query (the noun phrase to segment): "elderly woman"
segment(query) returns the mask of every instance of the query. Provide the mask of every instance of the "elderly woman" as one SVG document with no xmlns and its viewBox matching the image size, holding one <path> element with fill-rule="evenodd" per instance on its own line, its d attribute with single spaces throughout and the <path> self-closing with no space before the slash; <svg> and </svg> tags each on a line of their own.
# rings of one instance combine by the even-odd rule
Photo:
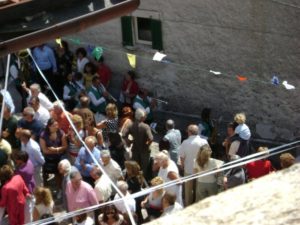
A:
<svg viewBox="0 0 300 225">
<path fill-rule="evenodd" d="M 159 166 L 160 166 L 158 174 L 159 178 L 160 177 L 165 181 L 163 182 L 168 182 L 174 180 L 176 180 L 180 178 L 178 168 L 174 161 L 171 160 L 167 151 L 163 149 L 163 151 L 158 153 L 155 157 L 155 161 L 157 161 Z M 176 200 L 179 204 L 183 205 L 182 200 L 182 189 L 181 184 L 174 184 L 173 186 L 166 188 L 166 192 L 172 193 L 176 195 Z"/>
<path fill-rule="evenodd" d="M 223 165 L 223 161 L 218 160 L 213 158 L 211 158 L 212 151 L 208 144 L 201 146 L 194 163 L 194 172 L 196 173 L 208 171 L 215 169 Z M 218 193 L 218 189 L 217 178 L 216 174 L 210 174 L 212 175 L 208 175 L 201 177 L 197 178 L 196 191 L 196 201 L 198 201 L 210 196 Z"/>
<path fill-rule="evenodd" d="M 63 205 L 66 210 L 67 212 L 68 210 L 67 203 L 67 199 L 65 191 L 66 189 L 67 184 L 70 179 L 69 175 L 72 167 L 70 163 L 67 159 L 64 159 L 59 162 L 58 167 L 59 172 L 63 177 L 62 183 L 61 185 L 62 189 L 62 193 Z"/>
<path fill-rule="evenodd" d="M 64 154 L 67 149 L 67 141 L 65 133 L 58 127 L 58 122 L 57 122 L 53 119 L 49 119 L 49 120 L 45 129 L 41 134 L 40 139 L 40 145 L 45 158 L 45 163 L 43 167 L 44 183 L 47 179 L 47 174 L 51 173 L 55 174 L 56 182 L 58 188 L 61 184 L 61 180 L 62 178 L 61 176 L 58 172 L 58 164 L 64 155 Z"/>
</svg>

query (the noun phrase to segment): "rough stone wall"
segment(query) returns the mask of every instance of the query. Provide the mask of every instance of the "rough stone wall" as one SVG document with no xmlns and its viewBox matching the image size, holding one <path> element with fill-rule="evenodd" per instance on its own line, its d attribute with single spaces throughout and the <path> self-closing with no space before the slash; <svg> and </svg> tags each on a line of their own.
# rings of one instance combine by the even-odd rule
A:
<svg viewBox="0 0 300 225">
<path fill-rule="evenodd" d="M 85 42 L 99 45 L 107 48 L 104 54 L 114 73 L 112 92 L 116 94 L 125 72 L 130 69 L 125 53 L 129 52 L 137 55 L 137 66 L 136 70 L 139 76 L 138 82 L 143 86 L 151 90 L 158 96 L 168 100 L 170 104 L 164 109 L 191 114 L 199 114 L 204 107 L 211 107 L 215 118 L 225 114 L 227 120 L 232 119 L 233 114 L 243 110 L 247 115 L 249 124 L 253 132 L 259 137 L 277 140 L 289 140 L 300 136 L 299 111 L 300 107 L 299 92 L 300 82 L 299 78 L 300 62 L 299 58 L 300 40 L 300 9 L 285 4 L 290 4 L 300 7 L 299 1 L 295 0 L 233 0 L 229 1 L 217 0 L 142 0 L 139 9 L 157 11 L 162 22 L 164 50 L 172 64 L 155 63 L 151 59 L 155 51 L 146 46 L 136 45 L 133 51 L 123 48 L 121 44 L 121 26 L 119 18 L 75 35 Z M 283 86 L 277 87 L 272 85 L 270 81 L 274 72 L 279 73 L 281 81 L 285 80 L 296 86 L 296 90 L 288 91 Z M 250 80 L 242 83 L 235 78 L 237 74 L 247 76 Z M 208 72 L 210 69 L 223 72 L 224 75 L 216 76 Z"/>
<path fill-rule="evenodd" d="M 204 224 L 208 225 L 213 224 L 224 224 L 229 225 L 244 224 L 261 224 L 259 225 L 284 224 L 295 225 L 300 223 L 300 197 L 299 193 L 300 183 L 300 179 L 299 175 L 300 169 L 299 163 L 289 169 L 272 174 L 256 180 L 248 184 L 229 190 L 218 195 L 208 198 L 185 209 L 175 214 L 153 221 L 148 225 L 163 225 L 170 224 L 175 225 Z"/>
</svg>

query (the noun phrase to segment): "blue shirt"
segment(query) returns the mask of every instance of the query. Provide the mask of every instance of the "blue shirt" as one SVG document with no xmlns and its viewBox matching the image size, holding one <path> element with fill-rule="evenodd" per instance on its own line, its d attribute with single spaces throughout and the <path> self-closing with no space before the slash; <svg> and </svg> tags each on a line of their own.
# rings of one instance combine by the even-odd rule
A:
<svg viewBox="0 0 300 225">
<path fill-rule="evenodd" d="M 30 138 L 28 142 L 25 144 L 22 143 L 21 148 L 22 151 L 26 151 L 28 154 L 29 158 L 32 163 L 34 167 L 36 167 L 44 165 L 45 161 L 44 156 L 43 156 L 39 145 L 37 142 Z"/>
<path fill-rule="evenodd" d="M 47 70 L 52 68 L 53 73 L 54 72 L 57 72 L 57 66 L 56 61 L 53 50 L 49 47 L 45 45 L 42 47 L 38 47 L 34 48 L 33 53 L 34 58 L 36 61 L 38 65 L 41 70 Z"/>
<path fill-rule="evenodd" d="M 82 147 L 79 152 L 77 157 L 75 161 L 75 165 L 78 169 L 83 177 L 90 177 L 90 171 L 92 170 L 93 166 L 97 165 L 94 161 L 90 155 L 88 151 L 85 147 Z M 97 161 L 99 164 L 100 156 L 100 150 L 95 147 L 94 148 L 91 153 Z M 83 170 L 82 165 L 81 167 L 81 162 L 82 160 L 86 167 L 86 170 Z"/>
<path fill-rule="evenodd" d="M 22 118 L 18 121 L 18 125 L 17 126 L 21 128 L 30 130 L 31 132 L 34 136 L 36 141 L 40 141 L 39 140 L 40 135 L 44 128 L 44 125 L 39 121 L 35 119 L 34 119 L 30 122 L 29 122 Z"/>
<path fill-rule="evenodd" d="M 4 90 L 3 88 L 0 92 L 2 94 L 5 104 L 7 104 L 9 107 L 10 108 L 10 112 L 13 114 L 15 111 L 15 106 L 13 102 L 13 100 L 9 92 Z"/>
</svg>

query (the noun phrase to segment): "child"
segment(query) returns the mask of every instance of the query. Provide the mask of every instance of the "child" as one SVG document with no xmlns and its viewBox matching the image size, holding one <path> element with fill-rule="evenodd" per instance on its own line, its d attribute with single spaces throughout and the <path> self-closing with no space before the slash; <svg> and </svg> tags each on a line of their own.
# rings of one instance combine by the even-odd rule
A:
<svg viewBox="0 0 300 225">
<path fill-rule="evenodd" d="M 249 127 L 245 124 L 246 120 L 246 117 L 244 113 L 237 113 L 234 118 L 234 121 L 239 124 L 235 129 L 235 133 L 238 134 L 241 139 L 245 140 L 249 140 L 251 136 L 251 133 Z"/>
</svg>

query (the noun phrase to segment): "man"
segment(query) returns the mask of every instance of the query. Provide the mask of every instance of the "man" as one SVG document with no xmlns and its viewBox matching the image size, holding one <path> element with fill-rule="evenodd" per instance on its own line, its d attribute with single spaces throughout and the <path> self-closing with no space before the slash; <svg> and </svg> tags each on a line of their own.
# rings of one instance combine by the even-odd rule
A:
<svg viewBox="0 0 300 225">
<path fill-rule="evenodd" d="M 34 117 L 35 119 L 41 121 L 44 126 L 45 128 L 47 124 L 47 123 L 50 118 L 50 114 L 48 110 L 42 106 L 41 107 L 40 101 L 38 97 L 31 97 L 30 102 L 29 100 L 29 105 L 34 109 L 35 113 Z"/>
<path fill-rule="evenodd" d="M 14 115 L 12 115 L 9 105 L 5 105 L 4 110 L 3 118 L 2 137 L 8 141 L 12 148 L 14 150 L 18 149 L 20 145 L 19 141 L 16 137 L 15 134 L 17 127 L 18 120 L 17 119 Z"/>
<path fill-rule="evenodd" d="M 175 129 L 175 124 L 173 120 L 170 119 L 166 121 L 166 125 L 165 125 L 167 132 L 165 136 L 163 137 L 162 141 L 166 143 L 166 150 L 168 150 L 170 155 L 170 157 L 176 164 L 178 161 L 178 150 L 181 143 L 181 134 L 179 130 L 177 129 Z M 161 150 L 163 150 L 162 148 Z"/>
<path fill-rule="evenodd" d="M 92 84 L 90 88 L 87 91 L 89 97 L 91 101 L 90 104 L 90 109 L 95 113 L 98 118 L 97 117 L 96 122 L 99 122 L 105 119 L 106 117 L 105 109 L 107 104 L 106 99 L 108 97 L 108 93 L 105 88 L 101 83 L 100 79 L 98 76 L 94 76 L 92 80 Z"/>
<path fill-rule="evenodd" d="M 176 195 L 171 193 L 166 192 L 163 197 L 162 200 L 163 213 L 162 213 L 161 217 L 169 215 L 177 212 L 183 209 L 183 207 L 177 202 L 176 201 Z"/>
<path fill-rule="evenodd" d="M 124 181 L 119 181 L 118 180 L 117 185 L 118 188 L 125 197 L 129 197 L 130 195 L 129 191 L 128 190 L 128 184 Z M 128 213 L 124 202 L 122 201 L 117 201 L 119 202 L 115 202 L 114 204 L 120 213 L 124 214 Z M 134 213 L 136 210 L 136 202 L 134 198 L 128 198 L 127 200 L 126 198 L 126 203 L 128 206 L 130 210 L 130 211 Z M 116 194 L 114 198 L 114 200 L 121 198 L 119 194 Z"/>
<path fill-rule="evenodd" d="M 30 88 L 27 88 L 26 83 L 25 85 L 25 81 L 22 85 L 23 88 L 28 94 L 27 100 L 28 104 L 31 98 L 32 97 L 38 97 L 42 106 L 48 110 L 51 110 L 53 108 L 53 104 L 52 103 L 48 98 L 46 95 L 41 92 L 41 88 L 39 84 L 35 84 L 37 83 L 31 85 Z"/>
<path fill-rule="evenodd" d="M 55 57 L 54 52 L 51 48 L 44 44 L 41 44 L 33 49 L 33 56 L 38 66 L 42 71 L 51 86 L 54 86 L 55 80 L 54 74 L 57 73 L 57 65 Z M 40 74 L 38 74 L 37 77 L 40 84 L 41 84 L 43 88 L 46 84 L 44 80 L 40 77 Z"/>
<path fill-rule="evenodd" d="M 108 176 L 112 181 L 115 185 L 116 184 L 118 180 L 122 180 L 123 178 L 122 172 L 121 168 L 117 162 L 112 159 L 110 154 L 109 150 L 102 150 L 101 153 L 101 158 L 104 171 L 106 172 Z"/>
<path fill-rule="evenodd" d="M 99 204 L 95 193 L 93 189 L 89 184 L 84 181 L 82 181 L 82 177 L 79 171 L 74 170 L 70 172 L 70 180 L 67 184 L 66 189 L 66 194 L 68 206 L 68 210 L 71 211 L 75 211 L 75 210 L 84 208 Z"/>
<path fill-rule="evenodd" d="M 44 156 L 43 156 L 41 151 L 40 146 L 35 140 L 31 138 L 32 135 L 30 131 L 31 130 L 23 129 L 20 134 L 21 148 L 21 150 L 27 152 L 30 160 L 32 163 L 34 167 L 34 177 L 36 185 L 37 186 L 42 186 L 43 184 L 42 172 L 42 168 L 45 162 Z"/>
<path fill-rule="evenodd" d="M 187 176 L 193 174 L 193 165 L 200 147 L 208 143 L 205 139 L 201 138 L 198 134 L 199 134 L 198 126 L 194 124 L 188 126 L 188 130 L 187 131 L 188 135 L 188 139 L 184 140 L 183 142 L 179 148 L 179 152 L 180 160 L 182 168 L 184 171 L 184 176 Z M 194 202 L 194 198 L 195 188 L 194 180 L 190 181 L 185 182 L 185 206 L 187 206 L 193 203 Z"/>
<path fill-rule="evenodd" d="M 83 96 L 81 97 L 80 98 L 80 108 L 75 108 L 73 112 L 76 114 L 80 115 L 82 117 L 83 121 L 95 121 L 94 114 L 89 108 L 90 102 L 90 100 L 88 96 Z"/>
<path fill-rule="evenodd" d="M 132 160 L 137 161 L 143 171 L 144 175 L 146 179 L 150 178 L 149 164 L 150 162 L 150 144 L 151 144 L 153 140 L 153 136 L 151 130 L 151 129 L 144 121 L 146 117 L 146 113 L 143 109 L 139 108 L 138 108 L 135 113 L 135 121 L 127 126 L 124 131 L 123 135 L 122 135 L 128 146 L 132 143 L 133 143 L 132 148 Z M 134 141 L 130 141 L 128 138 L 129 135 L 132 135 Z"/>
<path fill-rule="evenodd" d="M 148 96 L 148 92 L 144 89 L 140 89 L 138 93 L 134 99 L 133 102 L 133 109 L 137 110 L 138 109 L 143 109 L 146 113 L 146 119 L 145 119 L 147 123 L 151 123 L 153 120 L 153 115 L 152 108 L 155 106 L 156 102 Z"/>
<path fill-rule="evenodd" d="M 1 190 L 1 194 L 0 207 L 5 207 L 8 214 L 9 224 L 12 225 L 16 225 L 25 224 L 25 207 L 26 197 L 30 197 L 29 191 L 20 175 L 15 175 L 13 170 L 9 165 L 4 165 L 0 170 L 0 179 L 3 186 Z"/>
<path fill-rule="evenodd" d="M 93 136 L 89 136 L 85 138 L 85 143 L 88 148 L 87 150 L 84 146 L 83 146 L 79 151 L 78 155 L 75 161 L 75 166 L 77 167 L 80 172 L 82 176 L 84 181 L 88 183 L 92 186 L 94 185 L 94 181 L 91 176 L 90 173 L 93 168 L 96 164 L 91 156 L 92 154 L 96 160 L 100 160 L 100 150 L 96 147 L 97 141 L 95 137 Z"/>
<path fill-rule="evenodd" d="M 96 194 L 98 202 L 101 203 L 108 201 L 112 193 L 112 190 L 111 183 L 106 175 L 103 175 L 102 172 L 98 166 L 94 166 L 92 170 L 91 171 L 91 176 L 95 181 L 95 185 L 94 190 Z"/>
<path fill-rule="evenodd" d="M 53 103 L 53 109 L 50 114 L 51 118 L 58 122 L 59 128 L 61 129 L 66 133 L 68 133 L 70 125 L 70 124 L 67 118 L 67 116 L 68 114 L 69 118 L 72 118 L 72 113 L 71 115 L 68 111 L 64 112 L 62 107 L 64 107 L 64 103 L 58 100 Z"/>
<path fill-rule="evenodd" d="M 16 131 L 16 137 L 18 138 L 22 129 L 27 129 L 31 131 L 32 137 L 34 140 L 39 141 L 39 137 L 44 127 L 42 123 L 34 118 L 35 112 L 33 108 L 31 107 L 25 107 L 23 111 L 23 118 L 21 118 L 18 122 L 18 127 Z"/>
</svg>

